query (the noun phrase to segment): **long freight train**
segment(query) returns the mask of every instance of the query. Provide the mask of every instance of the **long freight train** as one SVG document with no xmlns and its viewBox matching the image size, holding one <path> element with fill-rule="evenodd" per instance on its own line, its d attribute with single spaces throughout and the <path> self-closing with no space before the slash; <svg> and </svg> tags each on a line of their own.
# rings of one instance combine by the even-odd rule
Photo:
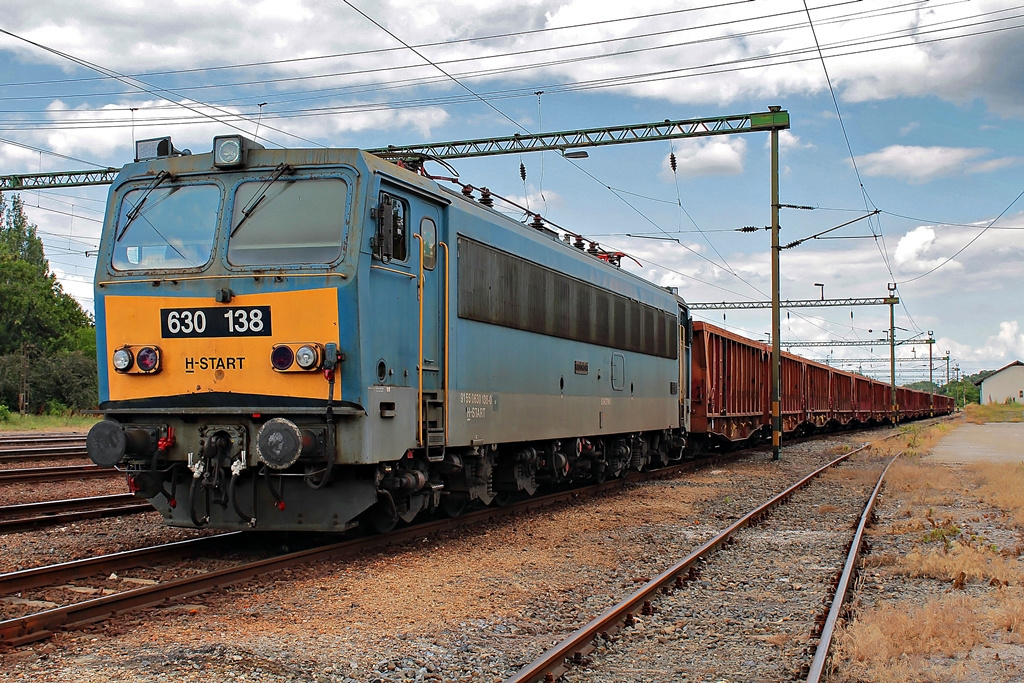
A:
<svg viewBox="0 0 1024 683">
<path fill-rule="evenodd" d="M 549 229 L 539 219 L 526 226 L 491 209 L 489 193 L 452 192 L 422 174 L 357 149 L 267 150 L 240 135 L 215 137 L 211 154 L 181 154 L 167 138 L 138 142 L 136 162 L 125 166 L 110 190 L 96 273 L 95 298 L 102 420 L 90 432 L 86 446 L 94 463 L 125 470 L 130 490 L 149 500 L 172 526 L 277 530 L 345 530 L 361 523 L 381 531 L 430 509 L 456 514 L 472 503 L 489 504 L 569 479 L 596 481 L 679 459 L 694 445 L 761 439 L 768 432 L 768 357 L 763 345 L 691 320 L 682 298 L 617 267 L 620 257 Z M 787 432 L 890 419 L 886 386 L 789 355 L 785 356 L 783 414 Z M 950 412 L 947 400 L 901 389 L 903 416 Z"/>
</svg>

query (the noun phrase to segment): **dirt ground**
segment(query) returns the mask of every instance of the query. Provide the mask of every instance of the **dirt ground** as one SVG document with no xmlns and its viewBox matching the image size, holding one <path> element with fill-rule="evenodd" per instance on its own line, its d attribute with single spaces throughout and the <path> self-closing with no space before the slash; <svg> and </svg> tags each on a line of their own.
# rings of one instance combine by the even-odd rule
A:
<svg viewBox="0 0 1024 683">
<path fill-rule="evenodd" d="M 939 463 L 1010 462 L 1024 462 L 1024 423 L 991 423 L 981 424 L 963 423 L 947 434 L 928 457 L 928 461 Z"/>
</svg>

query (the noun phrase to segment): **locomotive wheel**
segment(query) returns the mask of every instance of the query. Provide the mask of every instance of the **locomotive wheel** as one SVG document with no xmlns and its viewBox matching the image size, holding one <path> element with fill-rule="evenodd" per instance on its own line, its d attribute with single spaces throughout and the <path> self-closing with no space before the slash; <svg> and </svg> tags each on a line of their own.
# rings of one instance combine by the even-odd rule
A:
<svg viewBox="0 0 1024 683">
<path fill-rule="evenodd" d="M 366 524 L 369 530 L 378 534 L 384 534 L 388 533 L 394 529 L 398 521 L 398 516 L 389 511 L 384 509 L 380 505 L 375 505 L 365 513 L 362 522 Z"/>
<path fill-rule="evenodd" d="M 511 501 L 514 495 L 512 492 L 497 492 L 494 497 L 491 504 L 496 507 L 502 507 L 508 505 Z"/>
<path fill-rule="evenodd" d="M 445 515 L 452 518 L 457 517 L 464 513 L 469 504 L 470 498 L 467 492 L 455 492 L 441 498 L 440 506 Z"/>
</svg>

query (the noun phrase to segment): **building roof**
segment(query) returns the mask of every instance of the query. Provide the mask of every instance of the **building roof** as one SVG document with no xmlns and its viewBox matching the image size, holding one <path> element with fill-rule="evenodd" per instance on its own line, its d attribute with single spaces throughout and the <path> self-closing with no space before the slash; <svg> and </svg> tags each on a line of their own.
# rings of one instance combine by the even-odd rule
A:
<svg viewBox="0 0 1024 683">
<path fill-rule="evenodd" d="M 1024 363 L 1019 360 L 1015 360 L 1007 365 L 977 381 L 973 382 L 976 386 L 980 386 L 982 382 L 983 382 L 996 375 L 1012 367 L 1017 366 L 1024 366 Z"/>
</svg>

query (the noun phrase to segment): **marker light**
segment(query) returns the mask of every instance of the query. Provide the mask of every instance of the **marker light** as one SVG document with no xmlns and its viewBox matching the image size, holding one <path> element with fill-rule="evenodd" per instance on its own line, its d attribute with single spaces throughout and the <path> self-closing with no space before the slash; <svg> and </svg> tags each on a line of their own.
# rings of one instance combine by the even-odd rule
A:
<svg viewBox="0 0 1024 683">
<path fill-rule="evenodd" d="M 159 367 L 159 351 L 154 347 L 147 346 L 139 349 L 136 360 L 139 370 L 145 373 L 151 373 L 156 371 Z"/>
<path fill-rule="evenodd" d="M 271 361 L 272 365 L 276 370 L 281 371 L 287 370 L 293 364 L 295 356 L 291 348 L 286 345 L 280 345 L 274 347 L 271 354 Z"/>
<path fill-rule="evenodd" d="M 131 368 L 134 360 L 133 355 L 129 349 L 122 348 L 115 351 L 112 358 L 113 365 L 116 371 L 121 372 L 126 372 Z"/>
<path fill-rule="evenodd" d="M 303 345 L 295 352 L 295 358 L 298 365 L 304 370 L 308 370 L 312 369 L 319 364 L 319 354 L 317 348 L 307 345 Z"/>
</svg>

